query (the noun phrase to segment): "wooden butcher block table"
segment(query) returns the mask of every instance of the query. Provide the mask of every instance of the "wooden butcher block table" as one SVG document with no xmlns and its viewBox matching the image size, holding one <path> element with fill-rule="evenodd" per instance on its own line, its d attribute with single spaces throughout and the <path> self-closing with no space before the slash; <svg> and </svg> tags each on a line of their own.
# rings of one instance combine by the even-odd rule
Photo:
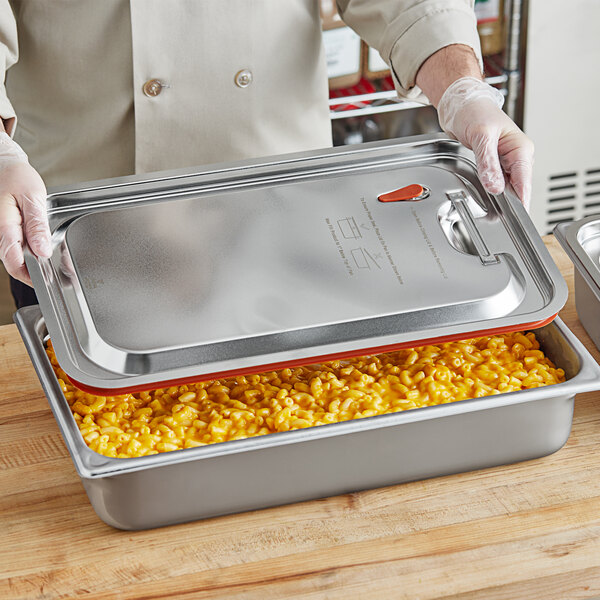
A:
<svg viewBox="0 0 600 600">
<path fill-rule="evenodd" d="M 345 599 L 361 598 L 550 600 L 600 597 L 600 391 L 577 396 L 572 433 L 565 447 L 553 455 L 528 462 L 147 531 L 122 532 L 105 525 L 94 513 L 66 449 L 15 325 L 0 327 L 0 599 L 26 598 L 161 599 L 273 599 L 278 598 Z M 561 317 L 598 360 L 600 356 L 576 317 L 572 287 L 572 265 L 552 237 L 545 240 L 572 290 Z"/>
</svg>

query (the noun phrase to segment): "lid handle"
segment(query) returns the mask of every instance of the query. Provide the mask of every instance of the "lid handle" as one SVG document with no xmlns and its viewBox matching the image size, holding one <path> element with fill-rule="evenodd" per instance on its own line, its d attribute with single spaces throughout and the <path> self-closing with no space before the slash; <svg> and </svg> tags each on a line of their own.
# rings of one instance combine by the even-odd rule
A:
<svg viewBox="0 0 600 600">
<path fill-rule="evenodd" d="M 467 197 L 464 190 L 448 191 L 447 196 L 453 205 L 470 237 L 474 247 L 480 258 L 481 262 L 485 265 L 495 264 L 499 263 L 499 259 L 493 254 L 489 250 L 478 228 L 474 218 L 471 212 L 468 204 Z"/>
</svg>

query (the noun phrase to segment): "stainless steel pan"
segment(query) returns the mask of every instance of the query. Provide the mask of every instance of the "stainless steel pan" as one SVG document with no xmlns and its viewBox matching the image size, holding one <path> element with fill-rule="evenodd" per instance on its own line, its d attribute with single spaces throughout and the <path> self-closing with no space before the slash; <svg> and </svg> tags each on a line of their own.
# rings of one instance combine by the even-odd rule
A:
<svg viewBox="0 0 600 600">
<path fill-rule="evenodd" d="M 575 394 L 600 388 L 600 368 L 584 347 L 559 319 L 535 331 L 544 352 L 566 372 L 567 381 L 556 385 L 385 415 L 144 457 L 127 459 L 106 458 L 90 450 L 82 438 L 44 350 L 47 328 L 38 306 L 18 310 L 15 319 L 76 468 L 96 512 L 106 523 L 121 529 L 142 529 L 333 495 L 540 457 L 558 450 L 569 436 Z"/>
</svg>

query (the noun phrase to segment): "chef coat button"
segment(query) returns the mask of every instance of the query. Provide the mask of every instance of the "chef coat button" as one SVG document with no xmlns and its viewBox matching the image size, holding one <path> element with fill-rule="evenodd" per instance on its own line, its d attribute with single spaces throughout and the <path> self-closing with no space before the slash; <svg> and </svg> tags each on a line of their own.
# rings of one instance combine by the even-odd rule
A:
<svg viewBox="0 0 600 600">
<path fill-rule="evenodd" d="M 151 79 L 144 83 L 143 87 L 143 91 L 146 96 L 150 97 L 154 97 L 158 96 L 161 92 L 163 87 L 166 87 L 160 80 L 156 79 Z"/>
<path fill-rule="evenodd" d="M 252 71 L 245 69 L 240 71 L 236 74 L 234 79 L 237 86 L 241 88 L 245 88 L 249 86 L 252 82 L 253 78 Z"/>
</svg>

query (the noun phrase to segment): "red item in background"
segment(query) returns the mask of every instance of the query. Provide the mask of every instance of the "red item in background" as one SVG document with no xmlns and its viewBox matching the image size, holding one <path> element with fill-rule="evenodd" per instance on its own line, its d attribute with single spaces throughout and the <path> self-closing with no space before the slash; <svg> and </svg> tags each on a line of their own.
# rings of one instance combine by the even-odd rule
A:
<svg viewBox="0 0 600 600">
<path fill-rule="evenodd" d="M 395 86 L 391 75 L 387 75 L 387 76 L 380 80 L 379 82 L 379 86 L 381 91 L 393 91 L 395 90 Z"/>
<path fill-rule="evenodd" d="M 361 80 L 356 84 L 350 87 L 330 90 L 329 95 L 330 99 L 335 99 L 373 93 L 377 91 L 372 82 L 362 77 Z M 343 101 L 338 104 L 331 106 L 337 110 L 351 110 L 361 108 L 370 104 L 370 101 L 362 101 L 349 104 L 345 104 Z"/>
</svg>

